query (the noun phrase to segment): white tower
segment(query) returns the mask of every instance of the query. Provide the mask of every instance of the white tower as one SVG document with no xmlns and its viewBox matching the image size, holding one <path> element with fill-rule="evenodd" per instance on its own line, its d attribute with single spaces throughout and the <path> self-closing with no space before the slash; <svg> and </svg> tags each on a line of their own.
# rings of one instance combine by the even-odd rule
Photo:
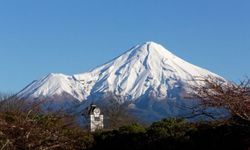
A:
<svg viewBox="0 0 250 150">
<path fill-rule="evenodd" d="M 89 113 L 90 117 L 90 130 L 91 132 L 95 132 L 96 130 L 103 129 L 104 126 L 103 121 L 103 115 L 101 113 L 100 107 L 99 109 L 96 105 L 91 105 Z"/>
</svg>

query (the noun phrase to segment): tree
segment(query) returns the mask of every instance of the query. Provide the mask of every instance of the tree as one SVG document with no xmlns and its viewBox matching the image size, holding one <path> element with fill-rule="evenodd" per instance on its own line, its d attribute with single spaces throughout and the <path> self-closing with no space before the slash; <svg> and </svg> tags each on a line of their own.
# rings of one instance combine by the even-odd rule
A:
<svg viewBox="0 0 250 150">
<path fill-rule="evenodd" d="M 225 81 L 218 79 L 210 77 L 206 78 L 201 79 L 205 84 L 206 85 L 196 87 L 195 89 L 196 93 L 195 96 L 199 98 L 201 101 L 203 106 L 210 107 L 214 107 L 225 108 L 230 112 L 233 117 L 236 117 L 249 122 L 250 120 L 250 79 L 247 78 L 239 83 L 240 84 Z"/>
</svg>

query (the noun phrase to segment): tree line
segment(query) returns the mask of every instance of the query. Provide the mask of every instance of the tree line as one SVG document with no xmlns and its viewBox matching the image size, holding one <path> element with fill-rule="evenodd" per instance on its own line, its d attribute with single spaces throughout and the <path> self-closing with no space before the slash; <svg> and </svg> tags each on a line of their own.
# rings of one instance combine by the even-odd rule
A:
<svg viewBox="0 0 250 150">
<path fill-rule="evenodd" d="M 27 101 L 18 99 L 14 96 L 6 94 L 0 94 L 0 150 L 46 149 L 53 150 L 59 149 L 80 150 L 88 149 L 92 150 L 99 149 L 238 149 L 250 149 L 250 80 L 247 79 L 238 84 L 211 78 L 202 79 L 205 84 L 199 87 L 193 87 L 196 91 L 193 96 L 197 98 L 200 102 L 199 111 L 208 107 L 222 108 L 227 110 L 231 113 L 228 118 L 221 120 L 198 122 L 190 122 L 182 118 L 168 118 L 155 122 L 150 125 L 142 124 L 126 112 L 126 108 L 119 101 L 119 97 L 110 97 L 106 108 L 102 108 L 107 117 L 108 129 L 91 133 L 85 128 L 83 128 L 76 123 L 74 116 L 61 112 L 48 112 L 44 113 L 40 110 L 39 103 L 27 103 Z M 206 115 L 211 116 L 205 112 Z M 198 108 L 192 108 L 195 110 Z"/>
</svg>

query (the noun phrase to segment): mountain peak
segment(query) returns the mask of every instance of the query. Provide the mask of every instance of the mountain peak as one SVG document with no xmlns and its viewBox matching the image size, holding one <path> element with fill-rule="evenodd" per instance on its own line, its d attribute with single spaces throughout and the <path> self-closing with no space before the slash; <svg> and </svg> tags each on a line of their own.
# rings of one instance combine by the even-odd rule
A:
<svg viewBox="0 0 250 150">
<path fill-rule="evenodd" d="M 144 43 L 138 46 L 141 47 L 147 47 L 149 49 L 155 49 L 156 50 L 160 48 L 158 47 L 163 47 L 163 46 L 155 42 L 151 41 L 148 41 Z"/>
<path fill-rule="evenodd" d="M 148 54 L 151 53 L 152 53 L 156 56 L 153 57 L 156 57 L 160 55 L 171 55 L 171 56 L 173 55 L 169 50 L 165 49 L 162 45 L 157 43 L 153 41 L 148 41 L 134 48 L 137 50 Z"/>
<path fill-rule="evenodd" d="M 144 46 L 144 44 L 147 45 L 161 45 L 153 41 L 148 41 L 143 44 Z"/>
<path fill-rule="evenodd" d="M 68 76 L 61 74 L 50 74 L 46 77 L 34 83 L 24 90 L 23 93 L 28 93 L 35 97 L 42 95 L 50 96 L 55 94 L 59 95 L 64 92 L 69 93 L 79 100 L 83 100 L 92 95 L 99 95 L 106 92 L 111 92 L 123 96 L 128 96 L 128 99 L 134 100 L 146 94 L 148 94 L 152 91 L 157 91 L 158 96 L 166 98 L 168 92 L 175 89 L 183 84 L 188 85 L 196 84 L 195 77 L 215 76 L 218 77 L 217 75 L 210 72 L 209 71 L 196 66 L 189 63 L 176 56 L 170 52 L 161 45 L 152 41 L 148 41 L 131 49 L 118 57 L 103 65 L 94 69 L 92 71 L 80 74 L 76 74 L 72 76 Z"/>
</svg>

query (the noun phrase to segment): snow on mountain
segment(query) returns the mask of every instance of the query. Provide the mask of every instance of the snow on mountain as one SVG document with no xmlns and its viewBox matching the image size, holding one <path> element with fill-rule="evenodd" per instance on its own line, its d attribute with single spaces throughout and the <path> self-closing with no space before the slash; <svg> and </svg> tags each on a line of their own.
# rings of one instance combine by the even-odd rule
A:
<svg viewBox="0 0 250 150">
<path fill-rule="evenodd" d="M 40 80 L 32 82 L 32 83 L 19 93 L 18 94 L 19 97 L 31 97 L 36 98 L 41 96 L 48 97 L 57 95 L 58 96 L 63 95 L 61 94 L 66 93 L 70 95 L 74 98 L 80 100 L 82 100 L 86 98 L 84 97 L 86 94 L 82 84 L 78 81 L 73 78 L 72 76 L 68 76 L 63 74 L 56 74 L 52 73 L 48 75 Z"/>
<path fill-rule="evenodd" d="M 144 115 L 144 118 L 153 120 L 174 114 L 179 116 L 184 112 L 173 108 L 176 103 L 182 105 L 193 104 L 193 102 L 185 100 L 185 98 L 181 96 L 184 92 L 192 92 L 190 86 L 204 84 L 200 81 L 197 81 L 196 78 L 209 76 L 223 79 L 223 78 L 207 70 L 191 64 L 176 56 L 159 44 L 152 42 L 147 42 L 143 44 L 135 46 L 123 54 L 107 63 L 91 71 L 71 76 L 60 74 L 50 74 L 40 80 L 34 81 L 20 92 L 18 94 L 19 97 L 34 100 L 43 98 L 51 100 L 54 107 L 60 106 L 70 108 L 81 104 L 78 111 L 80 111 L 94 100 L 101 99 L 105 94 L 110 93 L 124 97 L 123 101 L 129 102 L 128 107 L 132 106 L 134 113 Z"/>
<path fill-rule="evenodd" d="M 184 85 L 189 85 L 200 84 L 194 80 L 198 77 L 203 77 L 210 76 L 219 77 L 219 76 L 204 69 L 198 67 L 187 62 L 176 56 L 167 50 L 162 46 L 156 43 L 152 42 L 147 42 L 142 45 L 138 45 L 128 51 L 122 55 L 106 64 L 97 68 L 90 72 L 81 74 L 74 75 L 73 77 L 81 82 L 87 90 L 86 92 L 90 95 L 97 93 L 105 93 L 109 92 L 114 93 L 118 95 L 125 96 L 130 100 L 136 99 L 150 91 L 155 91 L 158 98 L 166 98 L 168 90 L 181 86 L 180 83 Z"/>
</svg>

